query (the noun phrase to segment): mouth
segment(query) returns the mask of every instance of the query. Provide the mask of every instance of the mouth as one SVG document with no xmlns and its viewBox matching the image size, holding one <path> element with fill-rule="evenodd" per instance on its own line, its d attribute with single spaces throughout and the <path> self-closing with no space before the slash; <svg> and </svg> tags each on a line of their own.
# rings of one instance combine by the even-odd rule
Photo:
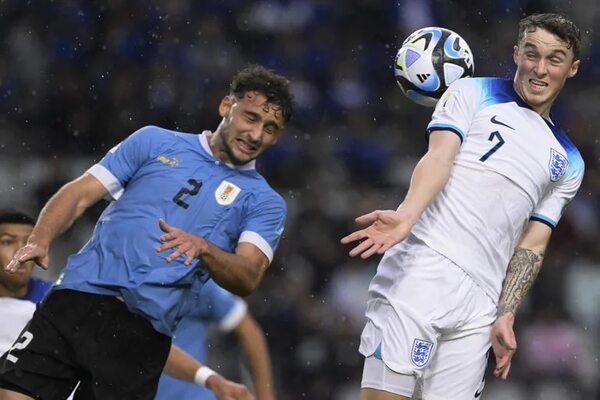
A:
<svg viewBox="0 0 600 400">
<path fill-rule="evenodd" d="M 529 79 L 529 82 L 530 84 L 533 88 L 542 89 L 548 86 L 549 85 L 545 82 L 540 80 L 534 79 Z"/>
<path fill-rule="evenodd" d="M 247 155 L 251 155 L 255 153 L 257 149 L 257 146 L 253 145 L 242 139 L 239 138 L 236 140 L 238 149 L 243 153 Z"/>
</svg>

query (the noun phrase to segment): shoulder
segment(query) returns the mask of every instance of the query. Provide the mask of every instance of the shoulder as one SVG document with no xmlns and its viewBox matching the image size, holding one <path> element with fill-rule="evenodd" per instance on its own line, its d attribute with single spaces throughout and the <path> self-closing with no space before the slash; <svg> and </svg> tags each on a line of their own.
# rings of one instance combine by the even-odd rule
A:
<svg viewBox="0 0 600 400">
<path fill-rule="evenodd" d="M 134 132 L 125 140 L 130 148 L 143 149 L 153 148 L 156 149 L 160 149 L 176 147 L 189 147 L 196 148 L 199 140 L 199 135 L 171 130 L 152 125 L 148 125 L 140 128 Z M 121 145 L 117 145 L 112 151 L 116 150 Z"/>
<path fill-rule="evenodd" d="M 550 126 L 556 138 L 565 151 L 568 162 L 568 178 L 582 179 L 585 168 L 585 162 L 580 152 L 564 130 L 559 127 L 554 127 Z M 553 153 L 551 163 L 560 162 L 560 155 Z"/>
<path fill-rule="evenodd" d="M 253 185 L 253 196 L 251 197 L 257 205 L 265 205 L 271 207 L 279 207 L 286 211 L 286 203 L 283 197 L 275 190 L 271 187 L 264 177 L 257 172 L 255 175 L 255 181 Z"/>
<path fill-rule="evenodd" d="M 163 141 L 187 141 L 191 140 L 197 142 L 198 140 L 198 135 L 190 133 L 176 131 L 163 128 L 156 126 L 151 125 L 147 125 L 138 129 L 131 134 L 129 138 L 135 138 L 139 140 L 156 141 L 160 142 Z"/>
</svg>

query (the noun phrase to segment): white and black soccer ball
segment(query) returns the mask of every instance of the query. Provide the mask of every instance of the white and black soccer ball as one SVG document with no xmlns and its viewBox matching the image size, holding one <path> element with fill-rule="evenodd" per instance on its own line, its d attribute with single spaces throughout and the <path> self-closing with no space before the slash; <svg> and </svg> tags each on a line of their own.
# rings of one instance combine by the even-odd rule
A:
<svg viewBox="0 0 600 400">
<path fill-rule="evenodd" d="M 469 46 L 461 36 L 449 29 L 437 27 L 428 27 L 417 30 L 404 41 L 395 58 L 394 71 L 397 82 L 405 95 L 418 104 L 426 106 L 433 107 L 450 84 L 459 78 L 472 76 L 474 72 L 474 66 L 473 55 Z"/>
</svg>

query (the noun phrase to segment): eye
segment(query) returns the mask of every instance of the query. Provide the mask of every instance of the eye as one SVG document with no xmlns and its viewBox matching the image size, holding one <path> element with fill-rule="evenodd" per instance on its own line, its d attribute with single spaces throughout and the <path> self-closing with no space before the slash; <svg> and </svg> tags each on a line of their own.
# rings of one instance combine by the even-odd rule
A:
<svg viewBox="0 0 600 400">
<path fill-rule="evenodd" d="M 14 240 L 8 239 L 3 239 L 1 240 L 0 241 L 0 245 L 3 246 L 10 246 L 14 244 L 15 242 Z"/>
<path fill-rule="evenodd" d="M 268 133 L 270 135 L 274 135 L 276 132 L 277 131 L 275 127 L 271 126 L 266 126 L 264 129 L 266 133 Z"/>
</svg>

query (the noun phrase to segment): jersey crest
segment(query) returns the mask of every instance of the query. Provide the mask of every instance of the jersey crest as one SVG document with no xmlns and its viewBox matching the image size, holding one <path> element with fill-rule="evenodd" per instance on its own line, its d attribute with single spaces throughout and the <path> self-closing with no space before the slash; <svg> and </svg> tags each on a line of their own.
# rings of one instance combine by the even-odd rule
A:
<svg viewBox="0 0 600 400">
<path fill-rule="evenodd" d="M 415 339 L 413 343 L 411 354 L 411 362 L 418 367 L 422 367 L 427 364 L 430 358 L 431 352 L 433 347 L 433 343 L 422 339 Z"/>
<path fill-rule="evenodd" d="M 241 188 L 232 183 L 228 182 L 229 181 L 223 180 L 215 192 L 215 198 L 218 204 L 223 205 L 228 205 L 232 203 L 241 191 Z"/>
<path fill-rule="evenodd" d="M 561 179 L 566 172 L 568 168 L 569 163 L 567 158 L 556 150 L 552 148 L 549 163 L 550 178 L 553 183 Z"/>
</svg>

